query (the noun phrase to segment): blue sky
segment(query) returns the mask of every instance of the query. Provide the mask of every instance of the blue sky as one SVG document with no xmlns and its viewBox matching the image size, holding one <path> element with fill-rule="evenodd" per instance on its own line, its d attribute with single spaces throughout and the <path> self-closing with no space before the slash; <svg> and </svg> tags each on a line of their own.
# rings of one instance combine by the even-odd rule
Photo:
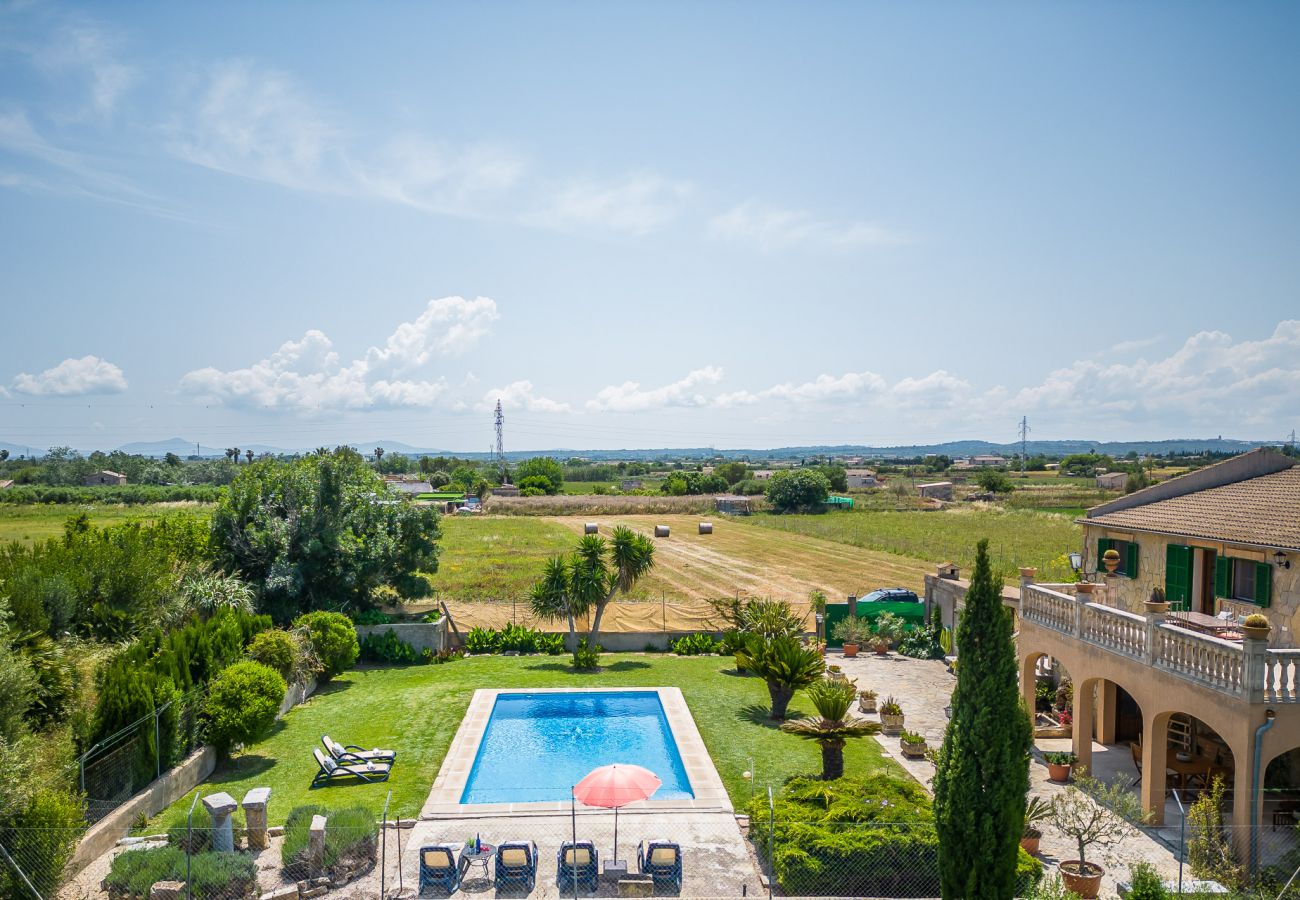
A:
<svg viewBox="0 0 1300 900">
<path fill-rule="evenodd" d="M 380 439 L 469 451 L 488 448 L 494 400 L 504 400 L 511 448 L 929 442 L 970 437 L 1009 440 L 1026 414 L 1036 437 L 1117 439 L 1217 435 L 1277 441 L 1300 421 L 1300 56 L 1300 5 L 1279 3 L 900 4 L 636 3 L 83 5 L 25 2 L 0 7 L 0 442 L 89 447 L 166 438 L 292 447 Z"/>
</svg>

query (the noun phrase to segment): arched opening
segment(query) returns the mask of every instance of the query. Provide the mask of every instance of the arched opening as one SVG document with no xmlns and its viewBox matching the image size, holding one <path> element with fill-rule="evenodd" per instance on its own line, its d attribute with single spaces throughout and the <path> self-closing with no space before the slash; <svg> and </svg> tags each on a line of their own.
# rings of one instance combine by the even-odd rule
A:
<svg viewBox="0 0 1300 900">
<path fill-rule="evenodd" d="M 1267 765 L 1263 779 L 1263 784 L 1260 865 L 1273 866 L 1292 856 L 1300 845 L 1300 746 L 1275 756 Z"/>
</svg>

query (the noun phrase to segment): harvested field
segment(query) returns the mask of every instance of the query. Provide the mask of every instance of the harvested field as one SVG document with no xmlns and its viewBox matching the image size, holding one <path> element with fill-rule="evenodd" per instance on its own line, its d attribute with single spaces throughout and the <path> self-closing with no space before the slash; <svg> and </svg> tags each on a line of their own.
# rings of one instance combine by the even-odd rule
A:
<svg viewBox="0 0 1300 900">
<path fill-rule="evenodd" d="M 713 497 L 700 495 L 690 496 L 596 495 L 576 496 L 561 494 L 552 496 L 528 497 L 489 497 L 485 507 L 486 512 L 495 515 L 524 516 L 554 516 L 710 513 L 714 508 Z"/>
</svg>

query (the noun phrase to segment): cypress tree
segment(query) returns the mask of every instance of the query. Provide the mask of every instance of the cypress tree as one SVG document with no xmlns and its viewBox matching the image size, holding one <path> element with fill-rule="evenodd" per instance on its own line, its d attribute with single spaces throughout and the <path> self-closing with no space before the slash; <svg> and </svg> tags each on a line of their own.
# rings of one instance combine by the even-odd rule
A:
<svg viewBox="0 0 1300 900">
<path fill-rule="evenodd" d="M 941 892 L 944 900 L 1008 900 L 1016 896 L 1016 868 L 1025 811 L 1032 726 L 1020 696 L 1011 618 L 1002 604 L 1000 587 L 993 578 L 987 552 L 987 540 L 981 540 L 963 615 L 956 631 L 960 662 L 951 713 L 934 780 L 936 830 L 938 835 Z"/>
</svg>

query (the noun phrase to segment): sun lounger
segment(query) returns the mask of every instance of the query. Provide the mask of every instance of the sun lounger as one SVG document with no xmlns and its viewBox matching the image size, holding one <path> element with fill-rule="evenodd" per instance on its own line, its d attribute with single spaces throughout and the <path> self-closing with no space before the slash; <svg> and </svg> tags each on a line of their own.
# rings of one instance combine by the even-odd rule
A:
<svg viewBox="0 0 1300 900">
<path fill-rule="evenodd" d="M 313 754 L 319 766 L 319 770 L 312 782 L 312 787 L 338 780 L 350 778 L 357 778 L 367 782 L 378 782 L 388 780 L 390 767 L 387 763 L 341 763 L 325 755 L 318 749 L 314 749 Z"/>
<path fill-rule="evenodd" d="M 324 735 L 321 740 L 328 754 L 338 762 L 356 763 L 385 762 L 390 764 L 395 761 L 396 752 L 392 750 L 374 749 L 366 750 L 356 745 L 343 745 L 331 739 L 328 735 Z"/>
<path fill-rule="evenodd" d="M 676 843 L 665 839 L 642 841 L 638 849 L 638 869 L 642 874 L 651 876 L 656 885 L 670 887 L 674 890 L 680 892 L 683 879 L 683 865 L 681 847 Z"/>
<path fill-rule="evenodd" d="M 561 892 L 572 891 L 575 883 L 585 890 L 593 891 L 597 889 L 599 874 L 597 851 L 592 841 L 563 842 L 557 854 L 557 883 Z"/>
<path fill-rule="evenodd" d="M 522 886 L 530 892 L 534 887 L 537 868 L 537 848 L 533 841 L 508 841 L 500 844 L 496 849 L 494 881 L 497 889 L 513 886 Z"/>
<path fill-rule="evenodd" d="M 460 867 L 458 856 L 459 847 L 455 844 L 445 843 L 421 847 L 419 854 L 419 893 L 423 894 L 428 888 L 438 888 L 449 894 L 454 893 L 459 885 Z"/>
</svg>

